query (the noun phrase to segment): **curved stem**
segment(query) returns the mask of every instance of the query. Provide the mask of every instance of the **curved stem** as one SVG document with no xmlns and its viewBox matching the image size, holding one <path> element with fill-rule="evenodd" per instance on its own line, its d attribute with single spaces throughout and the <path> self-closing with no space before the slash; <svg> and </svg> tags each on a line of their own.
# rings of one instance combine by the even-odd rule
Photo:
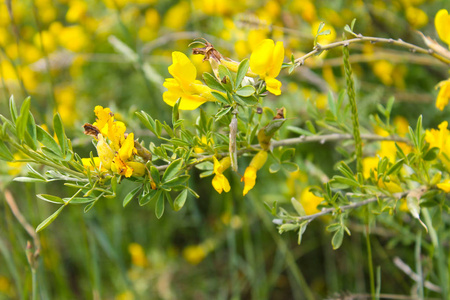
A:
<svg viewBox="0 0 450 300">
<path fill-rule="evenodd" d="M 347 46 L 352 43 L 366 42 L 379 43 L 386 43 L 401 47 L 406 48 L 413 52 L 418 53 L 430 55 L 442 62 L 450 66 L 450 59 L 442 56 L 438 54 L 431 49 L 426 49 L 404 41 L 400 39 L 395 40 L 391 38 L 365 37 L 360 34 L 355 38 L 351 39 L 332 43 L 325 45 L 318 45 L 310 52 L 295 60 L 296 67 L 303 65 L 305 60 L 323 51 L 329 50 L 334 48 L 343 46 Z"/>
</svg>

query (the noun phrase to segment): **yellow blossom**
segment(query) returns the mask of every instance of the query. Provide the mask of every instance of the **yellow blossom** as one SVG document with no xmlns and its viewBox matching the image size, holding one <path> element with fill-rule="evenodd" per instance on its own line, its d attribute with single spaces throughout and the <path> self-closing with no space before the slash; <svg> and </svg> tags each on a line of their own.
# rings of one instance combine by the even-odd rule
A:
<svg viewBox="0 0 450 300">
<path fill-rule="evenodd" d="M 71 1 L 69 5 L 69 9 L 66 14 L 66 20 L 69 22 L 74 23 L 78 22 L 85 17 L 88 7 L 87 3 L 85 1 L 76 0 L 72 1 Z"/>
<path fill-rule="evenodd" d="M 439 91 L 436 102 L 436 107 L 440 110 L 442 111 L 448 103 L 450 98 L 450 79 L 446 79 L 448 80 L 442 81 L 435 87 L 440 89 L 439 90 Z"/>
<path fill-rule="evenodd" d="M 22 168 L 27 164 L 24 162 L 17 161 L 23 159 L 23 157 L 18 153 L 14 153 L 13 158 L 15 159 L 11 162 L 7 162 L 8 168 L 9 166 L 8 174 L 13 176 L 17 176 L 21 172 Z"/>
<path fill-rule="evenodd" d="M 428 22 L 428 17 L 426 13 L 422 10 L 413 6 L 409 6 L 406 10 L 406 18 L 409 23 L 413 28 L 417 29 L 421 28 L 427 24 Z"/>
<path fill-rule="evenodd" d="M 431 148 L 436 147 L 440 149 L 438 157 L 444 164 L 449 171 L 450 169 L 450 137 L 448 127 L 448 121 L 444 121 L 437 127 L 440 129 L 436 130 L 437 129 L 426 130 L 425 135 L 425 140 L 429 143 Z"/>
<path fill-rule="evenodd" d="M 164 25 L 169 28 L 173 30 L 180 30 L 185 26 L 189 19 L 191 14 L 190 11 L 190 4 L 186 1 L 180 1 L 180 2 L 170 7 L 168 11 L 166 12 L 164 20 Z"/>
<path fill-rule="evenodd" d="M 309 188 L 305 188 L 302 192 L 300 197 L 300 201 L 305 211 L 306 215 L 311 215 L 319 212 L 318 208 L 317 207 L 324 199 L 325 198 L 315 196 L 310 190 Z"/>
<path fill-rule="evenodd" d="M 109 170 L 113 161 L 115 154 L 113 150 L 111 148 L 106 142 L 102 134 L 99 134 L 98 136 L 97 151 L 98 155 L 103 167 Z"/>
<path fill-rule="evenodd" d="M 196 265 L 203 261 L 207 254 L 203 246 L 201 245 L 193 245 L 186 247 L 183 251 L 183 256 L 187 262 L 188 262 L 193 265 Z"/>
<path fill-rule="evenodd" d="M 284 58 L 284 47 L 282 42 L 277 42 L 276 46 L 273 40 L 269 39 L 265 39 L 256 48 L 251 55 L 250 60 L 250 69 L 255 73 L 259 75 L 266 83 L 266 87 L 268 91 L 276 95 L 281 95 L 281 82 L 275 79 L 279 74 L 281 70 L 282 65 Z"/>
<path fill-rule="evenodd" d="M 91 158 L 82 158 L 82 162 L 84 167 L 87 168 L 91 169 L 89 170 L 93 170 L 95 169 L 93 165 L 92 164 Z M 93 160 L 96 168 L 99 169 L 101 168 L 103 172 L 104 171 L 108 170 L 101 165 L 101 161 L 100 157 L 93 157 Z"/>
<path fill-rule="evenodd" d="M 132 243 L 128 245 L 128 250 L 131 256 L 131 260 L 133 265 L 141 267 L 145 267 L 148 265 L 148 261 L 143 248 L 140 244 L 136 243 Z"/>
<path fill-rule="evenodd" d="M 442 9 L 440 10 L 439 10 L 435 17 L 435 27 L 438 34 L 441 40 L 447 44 L 450 45 L 450 16 L 447 10 L 446 9 Z"/>
<path fill-rule="evenodd" d="M 244 175 L 241 179 L 245 184 L 243 193 L 244 197 L 254 186 L 256 181 L 256 174 L 258 170 L 262 168 L 262 167 L 265 163 L 267 159 L 268 154 L 267 151 L 262 150 L 256 154 L 253 158 L 249 165 L 246 169 Z"/>
<path fill-rule="evenodd" d="M 219 162 L 215 156 L 214 159 L 214 173 L 215 175 L 212 181 L 212 184 L 215 190 L 221 195 L 222 191 L 229 192 L 230 190 L 230 185 L 228 180 L 223 174 L 223 172 L 231 166 L 231 161 L 230 157 L 226 157 L 224 158 Z"/>
<path fill-rule="evenodd" d="M 216 101 L 211 93 L 211 89 L 200 81 L 196 80 L 197 72 L 196 68 L 185 54 L 177 51 L 172 53 L 173 63 L 169 68 L 169 73 L 175 78 L 167 78 L 163 85 L 169 90 L 163 93 L 163 100 L 172 107 L 175 104 L 180 97 L 181 101 L 179 109 L 184 110 L 193 110 L 208 101 Z"/>
<path fill-rule="evenodd" d="M 59 37 L 60 44 L 65 48 L 71 51 L 76 52 L 80 52 L 86 48 L 90 43 L 90 41 L 83 28 L 79 25 L 76 25 L 63 28 L 61 33 Z"/>
<path fill-rule="evenodd" d="M 450 191 L 450 179 L 447 179 L 442 182 L 437 184 L 437 187 L 447 193 L 449 193 Z"/>
</svg>

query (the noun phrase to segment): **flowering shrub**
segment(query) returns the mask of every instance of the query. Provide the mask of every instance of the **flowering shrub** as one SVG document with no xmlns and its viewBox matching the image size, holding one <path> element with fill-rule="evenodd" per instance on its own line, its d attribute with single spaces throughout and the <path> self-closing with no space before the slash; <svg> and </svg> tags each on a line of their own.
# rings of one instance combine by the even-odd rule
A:
<svg viewBox="0 0 450 300">
<path fill-rule="evenodd" d="M 308 229 L 316 222 L 324 225 L 333 250 L 345 247 L 344 235 L 364 230 L 367 253 L 368 297 L 379 298 L 382 284 L 380 269 L 374 270 L 371 232 L 380 226 L 395 231 L 386 233 L 394 243 L 415 244 L 416 274 L 399 257 L 395 266 L 413 279 L 415 294 L 448 297 L 448 193 L 450 189 L 450 157 L 448 121 L 434 109 L 428 114 L 409 111 L 410 127 L 402 107 L 394 99 L 370 104 L 361 100 L 365 74 L 370 73 L 386 87 L 393 86 L 401 90 L 407 86 L 407 69 L 396 60 L 403 55 L 412 62 L 436 64 L 447 69 L 450 64 L 450 51 L 431 37 L 421 34 L 422 42 L 409 43 L 399 39 L 371 37 L 356 33 L 355 20 L 347 26 L 345 18 L 353 13 L 343 9 L 343 17 L 322 6 L 321 12 L 330 16 L 332 25 L 319 22 L 314 4 L 308 0 L 301 6 L 290 4 L 294 16 L 300 16 L 314 32 L 307 52 L 297 51 L 298 41 L 277 37 L 277 31 L 290 31 L 278 25 L 281 7 L 277 1 L 268 1 L 263 9 L 257 11 L 258 19 L 240 20 L 250 26 L 246 39 L 228 16 L 246 10 L 246 4 L 232 6 L 220 1 L 194 1 L 193 6 L 183 1 L 163 11 L 151 1 L 105 2 L 105 7 L 115 11 L 121 28 L 137 26 L 137 40 L 150 43 L 135 51 L 126 40 L 111 34 L 112 24 L 103 30 L 97 23 L 109 24 L 106 16 L 99 21 L 84 1 L 69 1 L 65 18 L 68 26 L 58 22 L 55 9 L 42 1 L 33 3 L 34 10 L 47 14 L 33 16 L 39 29 L 33 35 L 33 45 L 18 37 L 16 46 L 10 46 L 11 34 L 4 34 L 1 49 L 6 60 L 0 72 L 5 91 L 9 96 L 6 81 L 11 80 L 18 84 L 15 88 L 25 95 L 44 84 L 34 72 L 44 65 L 53 105 L 51 130 L 44 123 L 49 114 L 36 114 L 33 108 L 38 106 L 33 97 L 26 98 L 18 108 L 14 96 L 9 98 L 9 113 L 1 114 L 0 159 L 8 162 L 8 178 L 21 183 L 48 183 L 61 180 L 67 188 L 64 192 L 36 193 L 38 198 L 58 206 L 33 229 L 21 215 L 10 192 L 5 193 L 8 204 L 20 223 L 35 240 L 27 247 L 27 257 L 34 277 L 38 269 L 40 244 L 37 234 L 65 215 L 69 204 L 82 204 L 86 213 L 99 206 L 93 215 L 102 210 L 107 199 L 119 199 L 124 207 L 135 203 L 152 207 L 158 220 L 153 226 L 162 226 L 169 205 L 178 221 L 200 201 L 213 202 L 228 198 L 227 206 L 214 221 L 213 228 L 228 227 L 226 237 L 208 237 L 198 244 L 188 243 L 180 253 L 188 263 L 197 266 L 227 240 L 231 253 L 234 284 L 251 269 L 238 271 L 235 233 L 242 230 L 245 242 L 246 259 L 252 260 L 250 214 L 256 210 L 256 222 L 271 230 L 276 227 L 279 233 L 295 233 L 298 246 L 308 242 Z M 63 81 L 55 88 L 55 62 L 61 53 L 71 59 L 69 74 L 73 81 L 89 74 L 89 67 L 83 68 L 90 56 L 74 54 L 86 51 L 102 52 L 101 43 L 92 45 L 89 41 L 92 36 L 106 39 L 123 60 L 131 64 L 153 102 L 145 103 L 140 91 L 127 91 L 136 102 L 130 109 L 135 116 L 128 115 L 116 104 L 107 105 L 80 100 L 90 113 L 75 110 L 77 99 L 90 98 Z M 224 28 L 219 34 L 224 40 L 233 41 L 232 58 L 226 57 L 226 47 L 195 35 L 193 56 L 186 55 L 184 45 L 175 45 L 166 71 L 146 61 L 143 53 L 156 52 L 157 44 L 170 41 L 170 32 L 156 40 L 155 32 L 164 32 L 163 27 L 182 32 L 194 6 L 199 14 L 223 18 Z M 151 261 L 140 244 L 133 242 L 128 247 L 133 268 L 128 278 L 146 278 L 151 267 L 161 271 L 158 258 Z M 441 9 L 435 16 L 436 37 L 448 45 L 450 20 L 447 10 Z M 405 17 L 410 26 L 417 29 L 426 25 L 428 16 L 422 9 L 407 3 Z M 304 288 L 303 296 L 313 300 L 313 294 L 297 268 L 293 254 L 289 251 L 287 264 L 296 286 Z M 450 80 L 437 83 L 436 108 L 445 111 L 450 97 Z M 396 46 L 363 70 L 354 65 L 355 60 L 376 57 L 374 45 Z M 94 235 L 112 260 L 118 257 L 96 223 L 89 221 Z M 112 98 L 119 83 L 135 82 L 126 75 L 112 80 L 99 99 Z M 255 299 L 262 287 L 255 283 L 251 292 L 232 288 L 225 296 L 245 297 L 250 292 Z M 277 257 L 288 249 L 284 240 L 275 234 Z M 146 293 L 128 282 L 134 295 L 120 294 L 117 298 L 140 297 Z M 316 90 L 307 90 L 296 82 L 296 76 L 303 76 Z M 336 79 L 332 65 L 344 66 L 342 80 Z M 14 27 L 15 23 L 5 4 L 0 11 L 10 15 L 11 21 L 1 25 Z M 271 23 L 272 38 L 268 38 L 263 21 Z M 330 145 L 323 159 L 311 158 Z M 335 41 L 339 25 L 343 30 L 342 40 Z M 421 262 L 422 249 L 429 255 L 429 262 Z M 142 14 L 144 26 L 131 23 Z M 36 279 L 32 277 L 32 293 L 36 298 Z M 245 209 L 245 200 L 260 203 Z M 93 81 L 79 84 L 98 89 Z M 175 297 L 159 290 L 162 299 Z M 322 67 L 321 77 L 310 70 Z M 78 123 L 83 124 L 85 137 L 80 134 Z M 101 70 L 97 77 L 107 76 L 109 71 Z M 353 46 L 363 53 L 353 55 Z M 90 255 L 97 256 L 95 248 Z"/>
</svg>

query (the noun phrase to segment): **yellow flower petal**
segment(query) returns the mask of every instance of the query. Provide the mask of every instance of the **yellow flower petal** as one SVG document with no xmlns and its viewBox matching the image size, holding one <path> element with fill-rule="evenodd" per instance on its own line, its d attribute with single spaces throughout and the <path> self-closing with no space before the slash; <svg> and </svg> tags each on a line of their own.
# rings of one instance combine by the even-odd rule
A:
<svg viewBox="0 0 450 300">
<path fill-rule="evenodd" d="M 268 73 L 268 77 L 272 77 L 274 78 L 278 76 L 281 70 L 284 58 L 284 52 L 285 54 L 283 43 L 283 42 L 278 41 L 280 42 L 277 42 L 273 50 L 271 65 L 268 70 L 267 75 Z"/>
<path fill-rule="evenodd" d="M 189 83 L 196 80 L 197 72 L 195 67 L 188 57 L 183 53 L 175 50 L 172 54 L 173 64 L 168 68 L 171 75 L 175 78 L 183 82 Z"/>
<path fill-rule="evenodd" d="M 118 154 L 121 160 L 123 161 L 127 161 L 132 155 L 135 148 L 134 147 L 134 134 L 130 132 L 119 150 Z"/>
<path fill-rule="evenodd" d="M 281 87 L 282 83 L 278 80 L 274 78 L 268 77 L 265 79 L 266 85 L 266 89 L 270 92 L 275 95 L 280 95 L 281 93 Z"/>
<path fill-rule="evenodd" d="M 115 155 L 113 150 L 111 148 L 105 141 L 101 133 L 100 135 L 99 133 L 98 138 L 99 140 L 97 144 L 97 152 L 103 167 L 107 169 L 111 169 L 111 164 Z"/>
<path fill-rule="evenodd" d="M 441 40 L 447 44 L 450 45 L 450 16 L 447 10 L 446 9 L 442 9 L 436 14 L 435 19 L 435 27 L 438 34 Z"/>
<path fill-rule="evenodd" d="M 229 192 L 231 188 L 228 179 L 222 174 L 216 174 L 213 179 L 212 182 L 212 184 L 215 190 L 220 194 L 223 192 L 221 191 Z"/>
<path fill-rule="evenodd" d="M 250 69 L 255 73 L 259 75 L 263 79 L 265 78 L 267 70 L 270 68 L 270 64 L 272 61 L 272 57 L 275 45 L 273 40 L 269 39 L 265 39 L 256 48 L 251 55 L 250 60 Z"/>
<path fill-rule="evenodd" d="M 247 167 L 243 177 L 242 176 L 241 181 L 244 181 L 245 184 L 243 192 L 244 197 L 255 185 L 256 179 L 256 175 L 257 169 L 254 167 L 250 166 L 248 167 Z"/>
<path fill-rule="evenodd" d="M 439 90 L 438 97 L 437 95 L 436 106 L 437 108 L 442 111 L 448 104 L 450 97 L 450 79 L 441 82 L 438 84 Z M 450 31 L 450 26 L 449 28 L 449 33 Z"/>
<path fill-rule="evenodd" d="M 445 180 L 441 183 L 437 184 L 437 187 L 447 193 L 449 193 L 450 191 L 450 180 L 448 179 L 446 180 Z"/>
</svg>

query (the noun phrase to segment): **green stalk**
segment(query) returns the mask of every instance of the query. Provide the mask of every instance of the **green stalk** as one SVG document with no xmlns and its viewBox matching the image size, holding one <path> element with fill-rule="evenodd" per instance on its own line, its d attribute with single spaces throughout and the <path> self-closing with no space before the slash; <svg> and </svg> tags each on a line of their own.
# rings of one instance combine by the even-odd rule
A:
<svg viewBox="0 0 450 300">
<path fill-rule="evenodd" d="M 355 92 L 354 87 L 354 82 L 352 76 L 352 71 L 351 66 L 349 60 L 349 53 L 348 46 L 343 46 L 343 53 L 344 67 L 347 86 L 347 93 L 351 107 L 353 129 L 353 133 L 355 144 L 356 159 L 357 171 L 358 173 L 362 173 L 362 142 L 360 134 L 359 125 L 358 113 L 357 109 Z"/>
</svg>

